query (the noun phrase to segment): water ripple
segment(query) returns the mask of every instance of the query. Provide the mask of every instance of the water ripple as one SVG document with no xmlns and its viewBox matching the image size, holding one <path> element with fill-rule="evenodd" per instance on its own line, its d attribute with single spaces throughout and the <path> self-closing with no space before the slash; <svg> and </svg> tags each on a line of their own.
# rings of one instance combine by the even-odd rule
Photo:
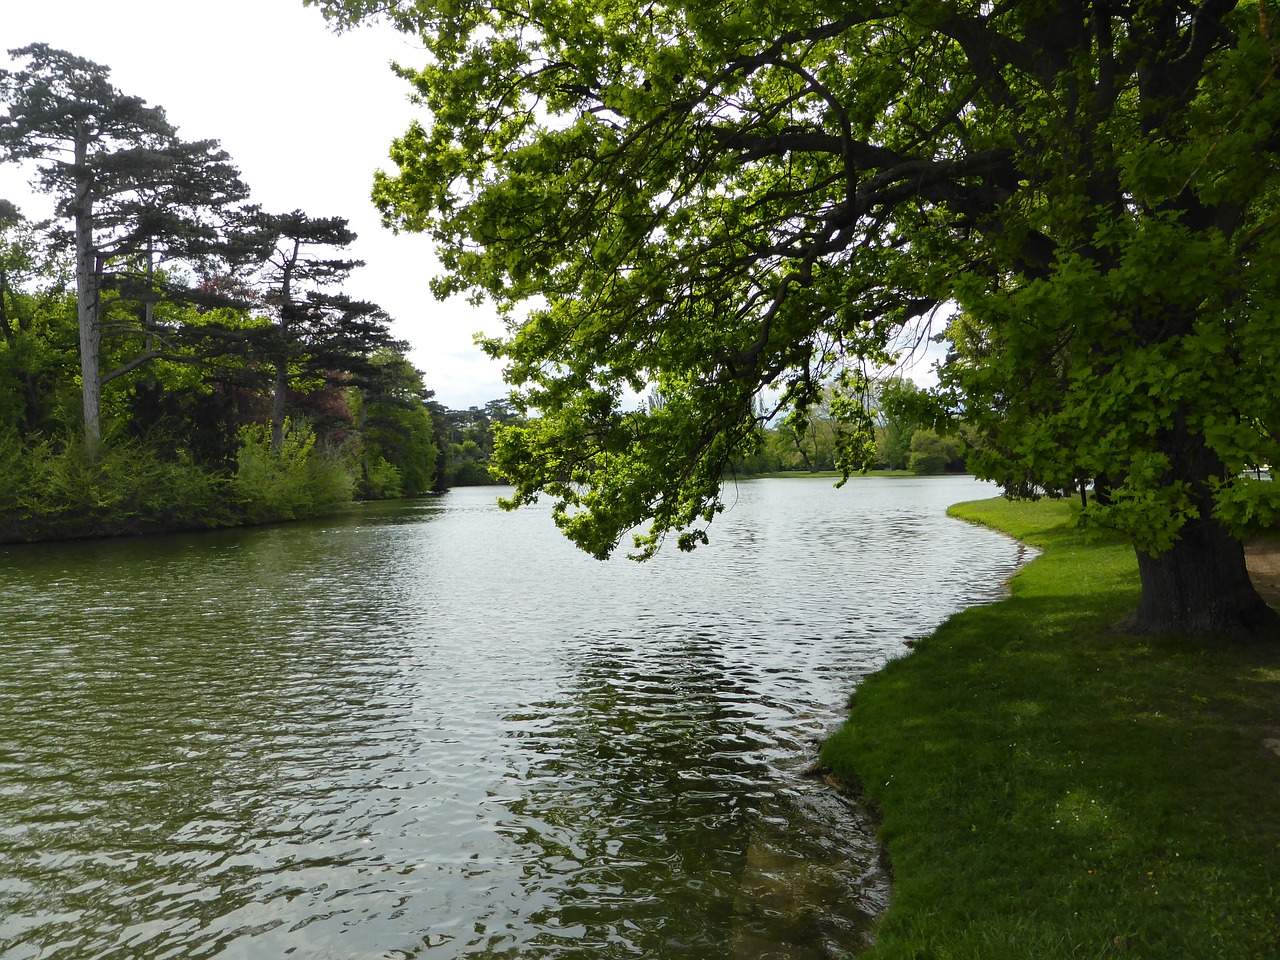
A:
<svg viewBox="0 0 1280 960">
<path fill-rule="evenodd" d="M 652 564 L 595 563 L 559 540 L 544 512 L 501 513 L 487 491 L 465 490 L 418 504 L 378 505 L 338 520 L 202 535 L 5 549 L 0 618 L 0 954 L 5 960 L 162 957 L 805 958 L 853 956 L 888 894 L 866 821 L 850 802 L 800 774 L 839 717 L 849 687 L 957 607 L 994 598 L 1021 556 L 1016 544 L 941 516 L 946 503 L 981 494 L 969 481 L 861 481 L 838 493 L 820 481 L 744 483 L 705 550 L 660 555 Z"/>
</svg>

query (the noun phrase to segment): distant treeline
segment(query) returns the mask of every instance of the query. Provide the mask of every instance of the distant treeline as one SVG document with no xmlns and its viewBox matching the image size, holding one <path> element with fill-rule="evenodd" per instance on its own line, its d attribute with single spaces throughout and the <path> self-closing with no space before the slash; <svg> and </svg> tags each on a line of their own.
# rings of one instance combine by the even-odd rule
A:
<svg viewBox="0 0 1280 960">
<path fill-rule="evenodd" d="M 516 422 L 520 418 L 505 400 L 492 400 L 480 407 L 473 406 L 465 410 L 452 410 L 433 401 L 428 403 L 435 422 L 439 452 L 436 489 L 446 489 L 450 487 L 495 484 L 501 482 L 488 471 L 494 443 L 494 426 Z"/>
<path fill-rule="evenodd" d="M 874 437 L 867 464 L 870 469 L 910 472 L 922 476 L 966 471 L 965 451 L 976 439 L 964 436 L 964 427 L 949 423 L 947 431 L 938 431 L 939 418 L 932 413 L 933 403 L 928 393 L 908 380 L 895 378 L 875 384 L 871 396 L 866 397 Z M 807 421 L 799 428 L 786 422 L 761 428 L 760 439 L 756 453 L 734 465 L 737 473 L 745 476 L 790 472 L 820 472 L 838 470 L 838 442 L 843 427 L 827 399 L 812 408 Z"/>
<path fill-rule="evenodd" d="M 872 384 L 861 401 L 868 409 L 873 437 L 867 466 L 872 469 L 909 472 L 920 476 L 966 472 L 966 452 L 982 442 L 962 425 L 947 421 L 937 414 L 936 398 L 907 379 L 890 378 Z M 760 426 L 756 453 L 733 464 L 736 476 L 756 476 L 786 472 L 809 473 L 837 471 L 840 437 L 849 430 L 833 411 L 831 398 L 816 404 L 801 428 L 787 421 L 785 408 L 771 421 Z M 502 482 L 488 471 L 494 447 L 494 427 L 520 422 L 520 417 L 506 401 L 493 401 L 464 411 L 445 410 L 429 403 L 435 414 L 440 452 L 440 483 L 445 486 L 473 485 Z M 664 402 L 656 392 L 646 400 L 651 405 Z"/>
</svg>

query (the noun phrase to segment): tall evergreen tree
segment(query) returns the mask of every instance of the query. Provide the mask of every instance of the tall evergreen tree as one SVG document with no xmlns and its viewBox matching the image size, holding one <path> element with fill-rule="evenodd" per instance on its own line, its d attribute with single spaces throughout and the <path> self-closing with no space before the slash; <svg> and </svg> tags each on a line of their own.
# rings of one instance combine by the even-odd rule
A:
<svg viewBox="0 0 1280 960">
<path fill-rule="evenodd" d="M 226 211 L 246 198 L 247 190 L 225 152 L 213 141 L 183 142 L 161 108 L 120 92 L 109 80 L 109 68 L 40 43 L 9 51 L 11 56 L 24 64 L 20 69 L 0 71 L 0 100 L 9 106 L 0 123 L 0 159 L 37 161 L 39 188 L 56 195 L 58 215 L 71 221 L 75 253 L 85 451 L 90 458 L 97 457 L 102 441 L 101 396 L 104 383 L 159 353 L 147 347 L 117 371 L 102 371 L 104 320 L 109 292 L 138 297 L 144 305 L 144 327 L 156 298 L 155 265 L 166 260 L 198 261 L 219 255 Z M 132 273 L 142 284 L 124 282 Z"/>
<path fill-rule="evenodd" d="M 326 291 L 343 283 L 362 262 L 337 255 L 357 238 L 342 217 L 316 218 L 296 210 L 285 214 L 261 214 L 256 222 L 270 252 L 262 271 L 262 301 L 273 312 L 273 323 L 265 349 L 272 368 L 271 432 L 273 449 L 280 450 L 283 444 L 288 392 L 291 380 L 290 366 L 302 359 L 309 329 L 313 332 L 324 326 L 337 302 Z"/>
</svg>

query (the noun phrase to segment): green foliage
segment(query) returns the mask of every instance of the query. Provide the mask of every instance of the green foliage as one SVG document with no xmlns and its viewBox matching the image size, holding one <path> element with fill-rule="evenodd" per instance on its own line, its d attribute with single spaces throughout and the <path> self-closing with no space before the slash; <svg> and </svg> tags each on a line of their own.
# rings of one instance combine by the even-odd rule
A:
<svg viewBox="0 0 1280 960">
<path fill-rule="evenodd" d="M 0 429 L 0 509 L 4 509 L 9 515 L 6 522 L 9 527 L 21 523 L 17 508 L 18 498 L 28 485 L 27 470 L 29 462 L 26 446 L 11 423 Z"/>
<path fill-rule="evenodd" d="M 44 435 L 71 427 L 79 422 L 79 400 L 75 379 L 78 368 L 75 305 L 73 300 L 60 292 L 29 293 L 23 290 L 9 290 L 9 311 L 12 325 L 0 343 L 0 422 L 12 426 L 23 436 Z"/>
<path fill-rule="evenodd" d="M 1243 536 L 1271 534 L 1280 529 L 1280 486 L 1272 477 L 1266 480 L 1246 475 L 1235 478 L 1217 493 L 1215 517 L 1228 525 Z"/>
<path fill-rule="evenodd" d="M 703 528 L 724 508 L 719 498 L 721 468 L 754 437 L 754 420 L 749 416 L 736 417 L 710 427 L 710 438 L 688 432 L 691 400 L 687 394 L 671 393 L 663 408 L 646 412 L 616 410 L 608 395 L 593 391 L 583 395 L 568 395 L 551 411 L 544 406 L 541 417 L 496 432 L 493 462 L 497 472 L 513 481 L 516 493 L 504 503 L 510 507 L 533 501 L 542 490 L 554 497 L 553 516 L 557 525 L 584 550 L 602 559 L 613 551 L 621 533 L 643 517 L 654 517 L 650 530 L 633 535 L 637 556 L 652 555 L 668 530 L 678 531 L 677 546 L 687 551 L 707 539 Z M 534 482 L 526 471 L 535 463 L 552 466 L 551 478 Z M 668 489 L 664 481 L 669 471 L 678 472 L 684 479 L 679 492 Z M 637 449 L 630 440 L 639 434 L 649 438 L 644 450 Z M 653 463 L 648 454 L 662 450 L 665 458 Z M 704 456 L 709 442 L 715 456 Z"/>
<path fill-rule="evenodd" d="M 961 437 L 953 435 L 958 426 L 948 421 L 933 395 L 909 381 L 894 378 L 883 382 L 828 387 L 803 418 L 786 416 L 779 424 L 757 426 L 755 444 L 733 462 L 732 473 L 745 476 L 785 472 L 832 473 L 845 478 L 850 471 L 866 469 L 899 470 L 909 469 L 917 473 L 962 472 L 966 466 Z M 936 423 L 951 432 L 941 435 L 928 425 Z M 913 450 L 919 455 L 912 465 Z"/>
<path fill-rule="evenodd" d="M 288 423 L 282 452 L 273 453 L 268 426 L 260 424 L 242 428 L 234 476 L 195 463 L 187 447 L 162 435 L 137 439 L 115 436 L 97 459 L 89 459 L 79 444 L 59 445 L 48 439 L 23 439 L 12 426 L 0 433 L 0 542 L 125 535 L 295 519 L 319 515 L 351 500 L 356 466 L 349 450 L 321 445 L 309 425 Z M 402 482 L 397 468 L 378 458 L 370 463 L 367 481 L 378 496 L 401 496 Z"/>
<path fill-rule="evenodd" d="M 431 116 L 394 143 L 395 172 L 377 176 L 374 195 L 390 223 L 433 235 L 448 273 L 434 289 L 491 299 L 513 322 L 485 348 L 503 360 L 528 423 L 505 432 L 495 457 L 523 504 L 548 493 L 564 530 L 591 554 L 607 555 L 624 532 L 651 521 L 640 555 L 670 532 L 692 547 L 720 507 L 719 477 L 760 449 L 760 396 L 779 397 L 803 435 L 830 379 L 888 366 L 897 339 L 950 303 L 962 308 L 943 382 L 953 414 L 975 428 L 977 471 L 1027 490 L 1101 486 L 1090 511 L 1160 559 L 1188 522 L 1241 513 L 1233 489 L 1243 468 L 1275 461 L 1280 380 L 1280 168 L 1280 54 L 1266 6 L 1255 2 L 1105 4 L 929 2 L 718 6 L 559 0 L 462 7 L 409 0 L 380 9 L 425 44 L 427 65 L 401 71 Z M 867 462 L 865 404 L 832 412 L 854 440 L 841 466 Z M 375 6 L 361 0 L 313 0 L 337 21 L 359 20 Z M 656 388 L 665 404 L 635 411 L 634 397 Z"/>
<path fill-rule="evenodd" d="M 868 384 L 865 378 L 846 371 L 844 376 L 836 378 L 811 399 L 791 406 L 776 432 L 774 456 L 783 470 L 803 469 L 809 472 L 840 470 L 844 477 L 869 465 L 873 459 L 874 431 L 868 397 Z M 762 415 L 758 404 L 757 417 Z"/>
<path fill-rule="evenodd" d="M 24 443 L 11 431 L 0 440 L 0 467 L 5 477 L 0 483 L 0 540 L 15 541 L 136 534 L 232 524 L 236 516 L 225 498 L 225 480 L 202 469 L 180 450 L 176 452 L 164 441 L 117 441 L 96 460 L 91 460 L 77 443 L 59 449 L 47 440 Z"/>
<path fill-rule="evenodd" d="M 876 435 L 876 456 L 877 464 L 891 470 L 899 470 L 908 468 L 914 430 L 907 430 L 899 423 L 888 423 L 878 427 Z"/>
<path fill-rule="evenodd" d="M 908 469 L 913 473 L 919 475 L 938 475 L 947 470 L 954 456 L 954 444 L 949 444 L 933 430 L 923 429 L 915 432 L 910 440 L 910 452 L 908 460 Z"/>
<path fill-rule="evenodd" d="M 243 312 L 223 307 L 200 313 L 178 304 L 157 307 L 156 320 L 182 330 L 182 356 L 161 355 L 116 377 L 103 397 L 104 422 L 115 450 L 104 449 L 97 465 L 85 461 L 82 444 L 67 442 L 79 423 L 76 311 L 73 298 L 61 290 L 5 288 L 9 326 L 0 332 L 0 421 L 7 425 L 0 492 L 0 538 L 23 540 L 123 534 L 274 520 L 313 515 L 351 498 L 351 477 L 360 474 L 362 496 L 388 497 L 425 491 L 433 482 L 437 448 L 421 376 L 395 350 L 385 350 L 368 372 L 368 402 L 361 425 L 354 423 L 355 389 L 337 390 L 321 381 L 295 400 L 315 415 L 316 423 L 296 434 L 283 462 L 275 462 L 254 445 L 268 401 L 261 393 L 266 385 L 244 361 L 253 355 L 244 346 L 262 325 Z M 101 354 L 107 363 L 125 362 L 139 344 L 119 337 Z M 135 320 L 126 304 L 116 303 L 105 316 L 126 326 Z"/>
<path fill-rule="evenodd" d="M 438 431 L 444 443 L 437 483 L 438 488 L 498 483 L 499 479 L 491 467 L 493 463 L 497 435 L 505 427 L 520 425 L 524 421 L 505 400 L 493 400 L 480 407 L 472 407 L 466 410 L 452 410 L 437 404 L 433 406 Z"/>
<path fill-rule="evenodd" d="M 405 495 L 404 484 L 399 469 L 387 462 L 381 455 L 365 453 L 364 473 L 360 481 L 357 492 L 363 499 L 395 499 Z"/>
<path fill-rule="evenodd" d="M 371 378 L 369 387 L 362 391 L 362 433 L 366 460 L 365 471 L 359 490 L 361 497 L 380 499 L 404 495 L 413 496 L 429 491 L 434 483 L 439 453 L 436 437 L 436 428 L 428 403 L 431 393 L 425 387 L 422 374 L 398 353 L 384 351 L 374 357 L 375 376 Z"/>
<path fill-rule="evenodd" d="M 1260 732 L 1273 723 L 1280 686 L 1273 653 L 1257 645 L 1223 644 L 1207 648 L 1170 638 L 1135 644 L 1112 626 L 1133 605 L 1138 589 L 1134 553 L 1113 535 L 1078 527 L 1076 506 L 1065 501 L 1013 502 L 997 500 L 962 505 L 952 511 L 1019 537 L 1046 551 L 1013 579 L 1009 600 L 959 613 L 905 656 L 859 684 L 846 727 L 823 748 L 822 759 L 849 783 L 858 783 L 881 817 L 879 832 L 894 874 L 894 897 L 868 958 L 963 957 L 1055 960 L 1102 957 L 1188 960 L 1271 957 L 1280 947 L 1274 900 L 1280 885 L 1279 763 L 1259 745 Z"/>
<path fill-rule="evenodd" d="M 269 427 L 253 424 L 242 429 L 233 488 L 244 514 L 250 522 L 257 523 L 297 519 L 316 515 L 350 500 L 354 487 L 354 480 L 345 459 L 336 451 L 318 448 L 314 431 L 307 425 L 286 420 L 281 448 L 275 450 Z"/>
<path fill-rule="evenodd" d="M 880 385 L 876 402 L 876 462 L 887 469 L 903 469 L 908 467 L 914 433 L 932 423 L 925 392 L 909 380 L 893 377 Z"/>
</svg>

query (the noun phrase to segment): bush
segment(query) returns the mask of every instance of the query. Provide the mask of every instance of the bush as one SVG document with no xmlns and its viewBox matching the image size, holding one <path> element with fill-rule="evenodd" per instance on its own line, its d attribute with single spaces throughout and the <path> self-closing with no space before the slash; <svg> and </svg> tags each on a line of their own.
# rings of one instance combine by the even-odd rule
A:
<svg viewBox="0 0 1280 960">
<path fill-rule="evenodd" d="M 355 472 L 340 451 L 317 447 L 313 431 L 307 425 L 289 425 L 281 453 L 273 453 L 267 428 L 256 426 L 241 430 L 236 475 L 230 478 L 199 466 L 185 447 L 163 439 L 112 439 L 95 462 L 87 459 L 79 442 L 58 445 L 49 440 L 21 440 L 14 431 L 0 432 L 0 542 L 29 541 L 140 534 L 312 517 L 352 498 Z M 374 479 L 386 496 L 399 482 L 398 471 L 383 462 Z"/>
<path fill-rule="evenodd" d="M 246 519 L 254 523 L 297 519 L 316 515 L 336 505 L 351 500 L 355 485 L 352 473 L 340 453 L 317 447 L 314 431 L 306 424 L 289 421 L 286 426 L 282 447 L 278 453 L 272 449 L 269 428 L 263 425 L 248 426 L 241 430 L 236 473 L 233 483 L 237 498 Z"/>
<path fill-rule="evenodd" d="M 24 443 L 11 435 L 0 441 L 0 541 L 19 541 L 123 535 L 227 525 L 235 520 L 224 495 L 226 480 L 197 466 L 185 450 L 174 451 L 172 444 L 144 440 L 120 441 L 109 445 L 95 462 L 87 459 L 79 442 L 58 447 L 46 440 Z"/>
<path fill-rule="evenodd" d="M 401 471 L 376 452 L 367 456 L 364 466 L 364 476 L 359 487 L 359 493 L 362 498 L 371 500 L 394 499 L 402 496 L 404 490 Z"/>
<path fill-rule="evenodd" d="M 931 430 L 918 430 L 912 438 L 910 446 L 911 451 L 908 460 L 908 467 L 911 472 L 920 475 L 936 475 L 944 472 L 949 459 L 942 439 L 937 433 Z"/>
<path fill-rule="evenodd" d="M 908 469 L 918 475 L 935 475 L 950 471 L 963 471 L 964 465 L 960 442 L 955 437 L 943 437 L 930 428 L 921 428 L 912 435 L 908 460 Z"/>
</svg>

